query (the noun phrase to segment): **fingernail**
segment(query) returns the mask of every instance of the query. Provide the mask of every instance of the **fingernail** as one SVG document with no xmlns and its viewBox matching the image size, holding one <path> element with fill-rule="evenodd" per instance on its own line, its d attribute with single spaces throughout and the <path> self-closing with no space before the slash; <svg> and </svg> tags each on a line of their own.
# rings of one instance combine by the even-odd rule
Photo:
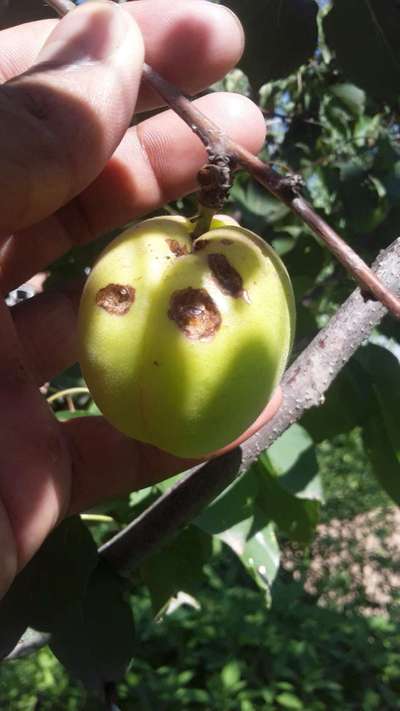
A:
<svg viewBox="0 0 400 711">
<path fill-rule="evenodd" d="M 52 63 L 58 66 L 100 61 L 106 58 L 118 49 L 126 36 L 127 18 L 126 13 L 114 2 L 97 2 L 93 3 L 87 3 L 68 13 L 58 24 L 38 56 L 37 63 Z"/>
</svg>

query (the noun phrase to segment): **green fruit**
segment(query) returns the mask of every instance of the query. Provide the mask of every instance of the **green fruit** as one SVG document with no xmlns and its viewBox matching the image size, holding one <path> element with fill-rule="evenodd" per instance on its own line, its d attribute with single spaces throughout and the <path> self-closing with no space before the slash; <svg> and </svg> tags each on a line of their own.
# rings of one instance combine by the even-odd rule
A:
<svg viewBox="0 0 400 711">
<path fill-rule="evenodd" d="M 224 446 L 240 435 L 260 414 L 281 379 L 292 344 L 294 325 L 294 302 L 290 279 L 279 257 L 256 235 L 238 225 L 230 218 L 222 216 L 214 219 L 210 230 L 191 244 L 192 223 L 183 217 L 164 217 L 149 219 L 122 233 L 105 249 L 90 274 L 82 296 L 79 319 L 80 360 L 84 377 L 95 401 L 107 419 L 119 430 L 129 436 L 183 457 L 199 457 Z"/>
</svg>

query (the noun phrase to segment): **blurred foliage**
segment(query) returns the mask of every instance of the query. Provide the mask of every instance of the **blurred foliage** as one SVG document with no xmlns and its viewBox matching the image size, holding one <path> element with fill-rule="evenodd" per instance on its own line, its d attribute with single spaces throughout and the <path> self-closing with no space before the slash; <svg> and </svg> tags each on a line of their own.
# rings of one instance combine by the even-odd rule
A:
<svg viewBox="0 0 400 711">
<path fill-rule="evenodd" d="M 382 489 L 372 473 L 371 466 L 365 453 L 360 429 L 355 429 L 346 435 L 342 434 L 335 437 L 330 441 L 323 441 L 317 449 L 318 458 L 326 501 L 321 510 L 321 522 L 327 523 L 332 519 L 351 519 L 358 514 L 379 508 L 386 509 L 392 505 L 390 498 Z"/>
<path fill-rule="evenodd" d="M 119 687 L 120 709 L 130 711 L 208 709 L 212 710 L 231 709 L 274 711 L 281 708 L 327 711 L 332 709 L 377 711 L 399 708 L 400 643 L 398 633 L 398 608 L 392 611 L 393 619 L 377 616 L 364 618 L 351 606 L 345 614 L 317 607 L 315 598 L 304 593 L 303 587 L 282 570 L 274 586 L 272 609 L 266 610 L 264 594 L 252 583 L 228 546 L 222 546 L 206 567 L 203 582 L 196 591 L 196 602 L 191 597 L 183 598 L 183 604 L 154 625 L 151 600 L 144 587 L 137 588 L 131 599 L 137 634 L 133 658 L 124 682 Z M 387 507 L 391 503 L 372 475 L 359 432 L 355 431 L 318 446 L 316 452 L 326 497 L 321 520 L 328 522 L 332 517 L 351 518 L 357 513 L 378 507 Z M 34 711 L 39 700 L 43 711 L 98 711 L 99 703 L 70 680 L 46 647 L 31 657 L 2 665 L 0 677 L 0 704 L 3 711 Z M 115 516 L 123 512 L 124 503 L 115 501 L 107 510 Z M 333 576 L 324 579 L 324 585 L 334 589 L 339 582 Z M 140 496 L 136 494 L 131 502 L 138 504 Z M 110 526 L 103 528 L 104 537 Z"/>
<path fill-rule="evenodd" d="M 143 590 L 137 590 L 131 601 L 136 616 L 137 639 L 133 658 L 124 682 L 118 688 L 121 711 L 131 711 L 208 709 L 217 711 L 297 709 L 307 711 L 331 711 L 334 707 L 346 711 L 399 709 L 400 647 L 396 622 L 380 616 L 364 618 L 353 609 L 344 614 L 318 607 L 313 598 L 303 592 L 300 585 L 291 582 L 282 574 L 275 585 L 274 603 L 270 612 L 266 610 L 261 592 L 251 584 L 234 556 L 226 548 L 224 554 L 216 556 L 206 570 L 204 583 L 197 595 L 198 608 L 187 602 L 172 613 L 164 616 L 161 623 L 154 625 L 150 600 Z M 93 711 L 99 706 L 77 686 L 70 684 L 48 650 L 43 650 L 33 657 L 5 665 L 0 680 L 0 697 L 4 711 L 33 711 L 39 698 L 42 710 Z"/>
</svg>

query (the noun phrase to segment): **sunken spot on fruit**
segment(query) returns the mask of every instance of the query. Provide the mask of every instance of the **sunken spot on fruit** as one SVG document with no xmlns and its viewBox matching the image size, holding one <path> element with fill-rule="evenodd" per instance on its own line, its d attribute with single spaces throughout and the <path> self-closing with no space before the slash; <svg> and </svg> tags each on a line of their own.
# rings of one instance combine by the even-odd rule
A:
<svg viewBox="0 0 400 711">
<path fill-rule="evenodd" d="M 96 294 L 95 300 L 97 305 L 107 311 L 108 313 L 118 315 L 123 315 L 128 312 L 135 300 L 135 289 L 129 285 L 124 285 L 111 283 L 99 290 Z"/>
<path fill-rule="evenodd" d="M 221 244 L 226 245 L 224 246 L 229 246 L 235 243 L 234 242 L 234 241 L 230 239 L 226 238 L 222 238 L 221 240 Z"/>
<path fill-rule="evenodd" d="M 178 257 L 184 256 L 188 254 L 188 251 L 186 246 L 185 245 L 181 245 L 177 240 L 173 239 L 166 239 L 166 243 L 167 243 L 169 248 L 174 255 Z"/>
<path fill-rule="evenodd" d="M 198 289 L 187 287 L 187 288 L 175 291 L 171 296 L 170 307 L 168 311 L 168 317 L 175 322 L 178 327 L 188 339 L 195 340 L 210 340 L 216 333 L 220 326 L 222 321 L 220 313 L 215 303 L 206 290 L 202 288 Z"/>
<path fill-rule="evenodd" d="M 199 239 L 194 242 L 193 249 L 195 252 L 199 251 L 203 249 L 207 246 L 209 241 L 204 239 Z"/>
<path fill-rule="evenodd" d="M 220 288 L 224 293 L 236 298 L 243 296 L 243 281 L 241 276 L 237 270 L 233 267 L 224 254 L 214 253 L 208 255 L 207 259 L 214 278 Z"/>
</svg>

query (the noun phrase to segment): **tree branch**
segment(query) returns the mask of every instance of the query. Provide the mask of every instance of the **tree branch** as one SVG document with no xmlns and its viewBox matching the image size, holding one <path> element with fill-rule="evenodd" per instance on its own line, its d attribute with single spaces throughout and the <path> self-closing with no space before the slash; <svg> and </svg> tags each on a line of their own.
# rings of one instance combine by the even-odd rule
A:
<svg viewBox="0 0 400 711">
<path fill-rule="evenodd" d="M 152 553 L 172 538 L 198 514 L 224 489 L 234 480 L 241 466 L 242 449 L 238 448 L 225 455 L 193 469 L 182 479 L 158 499 L 129 525 L 100 548 L 99 553 L 105 558 L 120 572 L 125 572 L 136 568 Z"/>
<path fill-rule="evenodd" d="M 298 181 L 294 175 L 281 176 L 270 166 L 235 142 L 197 108 L 190 99 L 183 95 L 177 88 L 162 77 L 148 65 L 144 64 L 143 77 L 174 111 L 184 120 L 203 143 L 209 155 L 225 157 L 233 164 L 237 164 L 244 168 L 260 183 L 279 200 L 283 202 L 316 234 L 322 239 L 328 248 L 362 288 L 364 292 L 371 294 L 384 305 L 395 317 L 400 319 L 400 300 L 379 279 L 367 265 L 335 231 L 320 217 L 300 194 Z M 61 17 L 76 6 L 69 0 L 48 0 L 48 3 Z"/>
<path fill-rule="evenodd" d="M 233 452 L 211 461 L 192 470 L 139 517 L 102 547 L 99 552 L 120 572 L 136 569 L 152 553 L 162 546 L 231 483 L 239 475 L 245 472 L 264 450 L 268 448 L 290 425 L 299 420 L 305 411 L 323 403 L 325 393 L 338 373 L 387 312 L 380 302 L 365 299 L 358 288 L 346 301 L 327 325 L 314 339 L 287 371 L 282 382 L 283 403 L 274 418 L 258 432 Z M 378 257 L 374 265 L 377 275 L 387 287 L 400 294 L 400 238 Z"/>
<path fill-rule="evenodd" d="M 305 411 L 323 403 L 325 393 L 338 373 L 387 312 L 382 304 L 364 298 L 358 288 L 340 308 L 337 313 L 320 332 L 286 372 L 282 382 L 283 403 L 274 418 L 240 447 L 224 456 L 193 469 L 126 528 L 100 548 L 99 552 L 119 573 L 136 569 L 151 554 L 160 548 L 186 525 L 239 475 L 245 472 L 263 451 L 269 447 L 290 425 L 299 420 Z M 377 275 L 387 287 L 400 294 L 400 238 L 378 257 L 374 265 Z M 32 643 L 19 643 L 7 658 L 14 659 L 36 650 L 48 642 L 48 636 L 39 634 Z"/>
</svg>

